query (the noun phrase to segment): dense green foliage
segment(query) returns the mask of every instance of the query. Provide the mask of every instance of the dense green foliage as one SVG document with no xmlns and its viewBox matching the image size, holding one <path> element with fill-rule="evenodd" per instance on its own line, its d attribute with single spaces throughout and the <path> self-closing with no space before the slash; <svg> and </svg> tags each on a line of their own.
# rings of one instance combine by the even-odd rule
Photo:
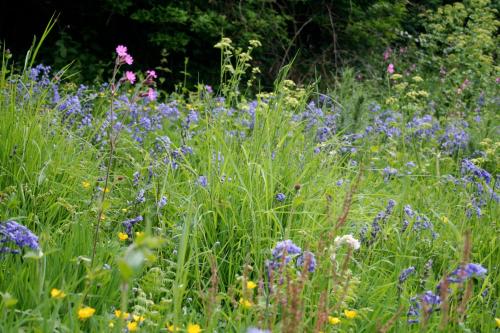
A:
<svg viewBox="0 0 500 333">
<path fill-rule="evenodd" d="M 53 0 L 29 2 L 25 0 L 11 4 L 15 8 L 3 10 L 4 20 L 0 21 L 0 39 L 6 39 L 7 45 L 18 55 L 26 50 L 25 41 L 40 30 L 53 13 L 60 14 L 59 21 L 44 51 L 44 62 L 59 68 L 73 61 L 73 68 L 87 81 L 98 77 L 103 80 L 109 73 L 104 73 L 109 67 L 109 57 L 108 46 L 126 42 L 141 64 L 164 69 L 169 87 L 184 78 L 186 66 L 190 77 L 188 83 L 195 84 L 199 81 L 211 81 L 218 76 L 218 52 L 211 47 L 224 35 L 231 38 L 237 47 L 243 47 L 252 39 L 260 40 L 263 45 L 262 50 L 254 54 L 254 64 L 261 67 L 263 85 L 270 87 L 280 68 L 295 58 L 295 65 L 289 75 L 300 83 L 321 76 L 325 79 L 335 77 L 343 65 L 355 66 L 366 72 L 374 72 L 380 62 L 380 54 L 385 46 L 401 41 L 402 32 L 406 31 L 415 37 L 422 29 L 422 22 L 417 15 L 448 1 L 438 0 L 413 1 L 399 0 L 344 0 L 336 1 L 314 0 L 274 1 L 264 0 L 236 1 L 197 1 L 187 0 L 165 1 L 154 0 L 132 1 L 113 0 L 99 1 L 95 0 L 82 2 Z M 18 25 L 28 10 L 32 21 Z M 190 60 L 185 67 L 185 57 Z"/>
<path fill-rule="evenodd" d="M 373 72 L 360 79 L 358 71 L 344 67 L 324 91 L 318 82 L 307 86 L 290 80 L 294 66 L 281 67 L 270 90 L 259 87 L 258 76 L 264 65 L 256 61 L 273 47 L 264 32 L 256 28 L 241 40 L 228 34 L 209 45 L 217 61 L 216 88 L 180 80 L 171 92 L 158 88 L 167 73 L 132 70 L 143 66 L 131 47 L 117 46 L 109 69 L 101 70 L 106 79 L 84 87 L 68 66 L 50 68 L 37 63 L 44 46 L 34 45 L 22 65 L 13 64 L 13 54 L 3 51 L 0 72 L 0 307 L 0 332 L 236 332 L 240 333 L 345 332 L 491 332 L 500 327 L 499 173 L 500 169 L 499 98 L 500 80 L 496 64 L 498 15 L 487 0 L 472 0 L 426 13 L 422 34 L 414 34 L 401 48 L 382 44 Z M 151 2 L 148 10 L 129 12 L 137 3 L 114 3 L 114 11 L 145 22 L 162 10 L 159 3 Z M 178 11 L 173 23 L 181 26 L 198 15 L 174 1 L 167 10 Z M 366 19 L 347 23 L 363 43 Z M 196 29 L 172 43 L 190 48 Z M 275 2 L 240 2 L 255 12 Z M 352 7 L 352 14 L 363 7 L 381 13 L 369 0 Z M 298 12 L 312 2 L 291 2 Z M 372 15 L 373 25 L 383 32 L 385 26 Z M 207 22 L 217 22 L 215 13 L 204 18 Z M 244 31 L 233 25 L 235 36 Z"/>
</svg>

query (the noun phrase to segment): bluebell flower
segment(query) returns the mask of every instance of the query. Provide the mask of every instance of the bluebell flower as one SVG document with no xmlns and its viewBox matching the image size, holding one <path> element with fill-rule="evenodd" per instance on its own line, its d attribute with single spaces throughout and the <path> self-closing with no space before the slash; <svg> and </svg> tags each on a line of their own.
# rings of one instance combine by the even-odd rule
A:
<svg viewBox="0 0 500 333">
<path fill-rule="evenodd" d="M 471 175 L 471 177 L 476 179 L 483 180 L 487 183 L 485 184 L 490 184 L 492 177 L 490 173 L 483 169 L 477 166 L 469 160 L 467 159 L 463 159 L 461 165 L 461 174 L 464 175 Z"/>
<path fill-rule="evenodd" d="M 486 275 L 487 271 L 484 267 L 479 264 L 473 263 L 469 263 L 464 266 L 459 267 L 450 274 L 447 279 L 449 283 L 461 283 L 472 277 L 482 278 Z"/>
<path fill-rule="evenodd" d="M 399 284 L 401 284 L 405 282 L 408 278 L 409 276 L 415 272 L 415 267 L 413 266 L 411 266 L 401 272 L 399 276 Z"/>
<path fill-rule="evenodd" d="M 398 174 L 398 170 L 394 168 L 388 167 L 387 167 L 383 169 L 384 181 L 388 181 L 392 178 Z"/>
<path fill-rule="evenodd" d="M 277 193 L 279 194 L 276 194 L 275 199 L 280 202 L 283 202 L 286 198 L 285 194 L 281 193 Z"/>
<path fill-rule="evenodd" d="M 140 215 L 134 218 L 125 220 L 122 224 L 125 227 L 126 231 L 130 238 L 132 235 L 132 229 L 134 226 L 136 224 L 142 221 L 143 221 L 143 217 Z"/>
<path fill-rule="evenodd" d="M 145 202 L 146 201 L 145 196 L 145 191 L 146 190 L 142 189 L 138 192 L 136 199 L 136 203 L 139 203 L 140 204 Z"/>
<path fill-rule="evenodd" d="M 39 250 L 40 248 L 37 236 L 30 230 L 26 227 L 12 220 L 9 220 L 4 222 L 0 222 L 0 245 L 8 244 L 13 243 L 22 249 L 26 247 L 35 250 Z M 0 248 L 0 252 L 19 253 L 19 250 L 5 246 Z"/>
<path fill-rule="evenodd" d="M 316 261 L 315 256 L 312 252 L 306 251 L 304 251 L 303 254 L 298 257 L 297 260 L 296 264 L 299 269 L 304 268 L 304 266 L 307 262 L 307 270 L 311 273 L 315 271 L 316 267 Z"/>
<path fill-rule="evenodd" d="M 202 175 L 203 176 L 199 176 L 197 181 L 200 186 L 204 188 L 206 188 L 208 185 L 208 181 L 206 177 Z"/>
<path fill-rule="evenodd" d="M 468 123 L 464 121 L 450 124 L 446 127 L 445 132 L 439 139 L 441 149 L 448 154 L 452 154 L 457 152 L 461 150 L 465 150 L 468 144 L 470 139 L 469 135 L 464 128 L 468 128 Z"/>
<path fill-rule="evenodd" d="M 134 171 L 133 178 L 133 184 L 134 186 L 138 186 L 140 178 L 140 173 L 141 172 L 137 171 L 135 173 Z"/>
<path fill-rule="evenodd" d="M 158 203 L 158 207 L 161 209 L 162 208 L 166 205 L 168 201 L 166 197 L 164 196 L 162 196 L 159 201 Z"/>
</svg>

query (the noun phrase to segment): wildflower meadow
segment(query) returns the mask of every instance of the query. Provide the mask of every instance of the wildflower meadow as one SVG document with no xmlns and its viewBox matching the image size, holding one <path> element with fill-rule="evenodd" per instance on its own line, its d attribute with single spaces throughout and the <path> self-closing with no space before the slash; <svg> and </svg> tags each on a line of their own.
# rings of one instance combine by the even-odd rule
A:
<svg viewBox="0 0 500 333">
<path fill-rule="evenodd" d="M 449 4 L 428 19 L 435 30 L 419 36 L 420 45 L 408 50 L 388 44 L 371 76 L 361 78 L 354 68 L 345 68 L 326 88 L 317 82 L 298 83 L 288 77 L 295 63 L 284 64 L 270 89 L 259 86 L 260 68 L 252 62 L 252 55 L 263 47 L 261 41 L 251 39 L 245 48 L 236 47 L 228 35 L 213 46 L 220 52 L 220 79 L 215 82 L 176 83 L 173 90 L 162 89 L 160 70 L 143 67 L 126 40 L 118 45 L 109 45 L 110 73 L 104 80 L 84 85 L 71 75 L 71 65 L 55 69 L 36 56 L 52 26 L 53 20 L 27 54 L 23 64 L 14 61 L 8 49 L 3 47 L 0 79 L 0 332 L 252 332 L 498 332 L 500 325 L 499 129 L 500 81 L 496 11 L 485 1 L 475 0 L 469 23 L 458 32 L 446 26 L 441 17 L 455 17 L 470 8 Z"/>
</svg>

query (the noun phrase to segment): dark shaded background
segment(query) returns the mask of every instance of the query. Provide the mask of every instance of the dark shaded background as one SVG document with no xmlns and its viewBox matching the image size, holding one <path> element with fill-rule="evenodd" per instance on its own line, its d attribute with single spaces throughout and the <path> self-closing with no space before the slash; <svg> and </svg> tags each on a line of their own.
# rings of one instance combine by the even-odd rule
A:
<svg viewBox="0 0 500 333">
<path fill-rule="evenodd" d="M 188 57 L 189 82 L 193 84 L 199 81 L 218 82 L 220 51 L 212 47 L 223 34 L 233 39 L 236 45 L 244 47 L 249 40 L 255 38 L 260 40 L 264 46 L 254 55 L 254 64 L 263 68 L 262 81 L 264 85 L 270 85 L 280 67 L 297 55 L 291 76 L 296 80 L 303 81 L 320 74 L 323 78 L 335 75 L 342 66 L 355 66 L 361 71 L 373 70 L 380 62 L 382 52 L 388 46 L 402 41 L 397 29 L 416 33 L 422 28 L 418 14 L 448 1 L 440 0 L 406 1 L 402 0 L 338 0 L 334 1 L 312 0 L 279 1 L 265 0 L 231 1 L 219 1 L 101 0 L 72 1 L 54 0 L 22 0 L 18 1 L 2 1 L 0 5 L 0 38 L 18 59 L 22 59 L 31 44 L 34 35 L 40 35 L 52 15 L 58 15 L 57 23 L 43 47 L 38 61 L 59 68 L 73 61 L 72 70 L 80 75 L 83 81 L 106 78 L 111 67 L 114 49 L 117 44 L 127 45 L 136 62 L 135 69 L 157 68 L 166 80 L 164 84 L 170 85 L 183 79 L 185 62 Z"/>
</svg>

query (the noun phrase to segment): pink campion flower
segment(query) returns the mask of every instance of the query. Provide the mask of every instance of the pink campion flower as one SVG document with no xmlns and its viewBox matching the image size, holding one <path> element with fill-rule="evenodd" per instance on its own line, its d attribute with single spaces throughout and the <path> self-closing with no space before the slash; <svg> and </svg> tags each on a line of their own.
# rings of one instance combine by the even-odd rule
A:
<svg viewBox="0 0 500 333">
<path fill-rule="evenodd" d="M 395 70 L 394 67 L 395 66 L 391 63 L 390 63 L 387 68 L 387 72 L 390 74 L 393 74 Z"/>
<path fill-rule="evenodd" d="M 133 61 L 133 57 L 128 54 L 127 54 L 123 57 L 123 61 L 129 65 L 132 65 Z"/>
<path fill-rule="evenodd" d="M 152 101 L 156 100 L 157 96 L 157 94 L 155 90 L 151 88 L 149 88 L 147 95 L 148 99 L 151 101 Z"/>
<path fill-rule="evenodd" d="M 495 81 L 497 84 L 500 84 L 500 77 L 497 77 Z"/>
<path fill-rule="evenodd" d="M 155 71 L 153 70 L 147 70 L 146 72 L 148 77 L 155 78 L 157 78 L 157 75 Z"/>
<path fill-rule="evenodd" d="M 127 54 L 127 47 L 122 45 L 118 45 L 116 48 L 116 51 L 119 57 L 125 57 Z"/>
<path fill-rule="evenodd" d="M 384 61 L 387 61 L 390 57 L 392 53 L 392 49 L 389 47 L 384 51 L 383 55 Z"/>
<path fill-rule="evenodd" d="M 126 71 L 125 76 L 126 80 L 128 80 L 132 85 L 136 80 L 136 76 L 133 72 L 129 71 Z"/>
</svg>

